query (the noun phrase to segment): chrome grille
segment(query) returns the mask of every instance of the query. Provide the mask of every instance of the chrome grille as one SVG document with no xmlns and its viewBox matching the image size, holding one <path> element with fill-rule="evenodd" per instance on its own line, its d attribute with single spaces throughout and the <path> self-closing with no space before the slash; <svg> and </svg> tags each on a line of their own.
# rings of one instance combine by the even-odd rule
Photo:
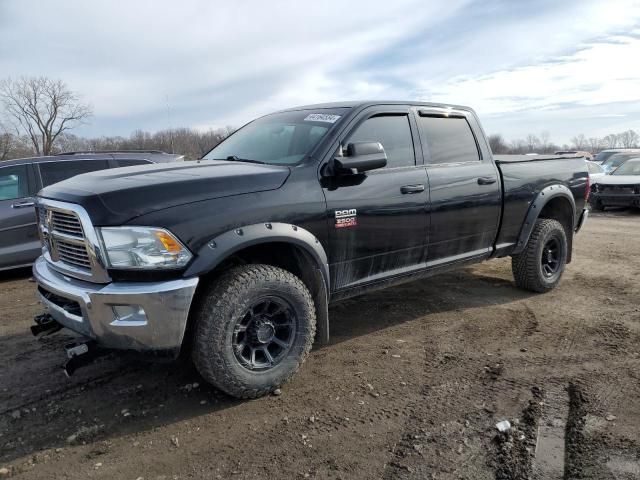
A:
<svg viewBox="0 0 640 480">
<path fill-rule="evenodd" d="M 59 238 L 54 238 L 52 245 L 55 250 L 57 250 L 57 256 L 60 261 L 74 265 L 78 267 L 89 269 L 91 268 L 91 263 L 85 246 L 68 242 Z"/>
<path fill-rule="evenodd" d="M 87 249 L 82 225 L 79 218 L 74 212 L 44 207 L 39 207 L 38 210 L 43 243 L 48 252 L 50 257 L 53 262 L 66 264 L 90 272 L 92 264 Z"/>
<path fill-rule="evenodd" d="M 101 245 L 90 218 L 85 209 L 81 205 L 38 197 L 36 201 L 38 213 L 39 229 L 43 246 L 43 257 L 56 270 L 66 275 L 92 282 L 105 284 L 111 281 L 109 274 L 101 259 Z"/>
<path fill-rule="evenodd" d="M 51 226 L 52 230 L 79 238 L 84 238 L 83 230 L 80 222 L 76 215 L 72 213 L 66 213 L 59 211 L 51 210 Z"/>
</svg>

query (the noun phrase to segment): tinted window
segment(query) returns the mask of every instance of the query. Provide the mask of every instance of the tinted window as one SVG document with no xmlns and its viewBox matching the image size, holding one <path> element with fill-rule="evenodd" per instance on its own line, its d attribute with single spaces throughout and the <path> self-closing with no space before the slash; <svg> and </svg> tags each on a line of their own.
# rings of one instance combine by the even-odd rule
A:
<svg viewBox="0 0 640 480">
<path fill-rule="evenodd" d="M 107 160 L 81 160 L 77 161 L 46 162 L 38 164 L 41 174 L 43 185 L 47 186 L 80 174 L 99 170 L 108 169 L 108 164 Z"/>
<path fill-rule="evenodd" d="M 25 197 L 29 196 L 27 166 L 25 165 L 5 167 L 0 168 L 0 200 L 8 200 Z"/>
<path fill-rule="evenodd" d="M 407 115 L 400 115 L 398 116 L 379 116 L 368 119 L 358 127 L 354 133 L 348 138 L 347 143 L 358 142 L 379 142 L 383 145 L 387 158 L 387 168 L 415 165 L 415 158 L 411 132 Z"/>
<path fill-rule="evenodd" d="M 146 160 L 121 159 L 116 159 L 115 162 L 118 168 L 119 167 L 123 167 L 141 165 L 146 165 L 151 163 L 153 163 Z"/>
<path fill-rule="evenodd" d="M 430 152 L 430 158 L 429 163 L 434 164 L 466 162 L 480 160 L 474 136 L 468 123 L 465 118 L 419 117 L 418 121 L 420 128 L 421 138 L 425 151 Z"/>
</svg>

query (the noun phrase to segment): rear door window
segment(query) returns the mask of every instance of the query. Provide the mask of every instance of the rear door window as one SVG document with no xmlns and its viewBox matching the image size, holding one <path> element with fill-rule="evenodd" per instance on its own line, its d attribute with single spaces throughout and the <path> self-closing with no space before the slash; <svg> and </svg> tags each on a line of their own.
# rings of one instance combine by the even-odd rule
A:
<svg viewBox="0 0 640 480">
<path fill-rule="evenodd" d="M 44 186 L 50 185 L 80 174 L 109 168 L 107 160 L 75 160 L 73 161 L 45 162 L 38 164 L 40 170 L 42 181 Z"/>
<path fill-rule="evenodd" d="M 429 164 L 462 163 L 480 161 L 480 157 L 474 136 L 470 126 L 465 118 L 419 116 L 418 121 L 424 151 L 429 153 Z"/>
<path fill-rule="evenodd" d="M 28 169 L 27 165 L 15 165 L 17 166 L 0 167 L 0 201 L 22 198 L 29 196 Z"/>
</svg>

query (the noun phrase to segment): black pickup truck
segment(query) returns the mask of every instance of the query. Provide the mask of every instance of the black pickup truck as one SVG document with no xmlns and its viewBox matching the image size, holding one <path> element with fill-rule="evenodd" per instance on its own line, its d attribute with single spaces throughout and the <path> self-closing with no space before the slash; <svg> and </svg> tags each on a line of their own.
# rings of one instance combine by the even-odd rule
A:
<svg viewBox="0 0 640 480">
<path fill-rule="evenodd" d="M 197 162 L 122 168 L 85 174 L 42 189 L 36 200 L 43 254 L 34 265 L 39 297 L 50 313 L 39 318 L 36 330 L 41 334 L 65 326 L 88 339 L 67 351 L 74 361 L 94 348 L 131 350 L 172 357 L 188 352 L 204 379 L 235 397 L 252 398 L 271 392 L 293 375 L 307 355 L 314 341 L 329 341 L 328 304 L 378 288 L 426 277 L 458 267 L 498 257 L 511 256 L 516 286 L 538 293 L 554 289 L 571 258 L 573 237 L 586 217 L 585 203 L 589 190 L 588 170 L 582 158 L 524 156 L 494 159 L 475 113 L 467 107 L 409 102 L 351 102 L 293 108 L 265 116 L 242 127 Z"/>
</svg>

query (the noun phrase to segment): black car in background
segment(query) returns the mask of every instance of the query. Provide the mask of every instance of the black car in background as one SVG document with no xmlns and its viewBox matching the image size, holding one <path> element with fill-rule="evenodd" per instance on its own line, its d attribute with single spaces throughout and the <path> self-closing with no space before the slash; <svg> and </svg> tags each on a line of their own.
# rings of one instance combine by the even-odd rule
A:
<svg viewBox="0 0 640 480">
<path fill-rule="evenodd" d="M 154 151 L 84 152 L 70 152 L 52 156 L 17 159 L 0 162 L 0 270 L 4 270 L 31 265 L 42 252 L 37 230 L 33 197 L 42 188 L 80 174 L 99 170 L 156 163 L 164 163 L 184 160 L 184 156 Z"/>
</svg>

